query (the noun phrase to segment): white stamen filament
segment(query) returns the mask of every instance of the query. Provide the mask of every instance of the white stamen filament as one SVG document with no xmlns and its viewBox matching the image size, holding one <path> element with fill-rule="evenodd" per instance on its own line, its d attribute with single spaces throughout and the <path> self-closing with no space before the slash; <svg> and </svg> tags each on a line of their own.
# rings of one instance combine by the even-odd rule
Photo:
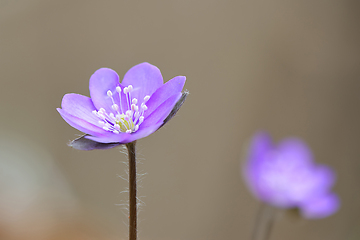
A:
<svg viewBox="0 0 360 240">
<path fill-rule="evenodd" d="M 132 98 L 131 93 L 133 90 L 133 85 L 126 86 L 122 89 L 119 85 L 115 88 L 117 93 L 120 99 L 115 101 L 113 93 L 110 89 L 106 92 L 107 96 L 111 99 L 112 104 L 110 106 L 109 104 L 108 113 L 104 108 L 100 108 L 98 111 L 94 110 L 92 112 L 95 116 L 99 118 L 98 124 L 105 130 L 112 132 L 116 134 L 125 133 L 132 133 L 138 131 L 142 122 L 144 121 L 144 112 L 149 108 L 144 104 L 151 98 L 148 95 L 143 98 L 143 102 L 141 104 L 139 102 L 137 98 Z M 122 104 L 122 101 L 125 96 L 126 103 Z M 122 93 L 126 95 L 122 97 Z M 140 105 L 136 105 L 139 103 Z"/>
</svg>

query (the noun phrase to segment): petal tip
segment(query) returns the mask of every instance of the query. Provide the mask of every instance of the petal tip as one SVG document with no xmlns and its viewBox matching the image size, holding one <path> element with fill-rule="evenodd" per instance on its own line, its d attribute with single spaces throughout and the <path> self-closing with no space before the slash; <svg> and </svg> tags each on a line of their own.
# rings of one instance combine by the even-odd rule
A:
<svg viewBox="0 0 360 240">
<path fill-rule="evenodd" d="M 100 68 L 96 70 L 93 74 L 93 75 L 99 73 L 113 73 L 117 74 L 115 70 L 111 69 L 112 68 L 102 67 L 104 68 Z"/>
</svg>

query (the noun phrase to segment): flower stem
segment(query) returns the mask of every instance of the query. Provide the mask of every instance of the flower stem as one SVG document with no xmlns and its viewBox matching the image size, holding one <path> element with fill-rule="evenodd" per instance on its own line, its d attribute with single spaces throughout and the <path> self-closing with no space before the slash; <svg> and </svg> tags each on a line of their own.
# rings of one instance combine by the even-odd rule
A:
<svg viewBox="0 0 360 240">
<path fill-rule="evenodd" d="M 259 210 L 257 215 L 253 232 L 251 239 L 252 240 L 267 240 L 271 237 L 270 236 L 273 226 L 275 218 L 276 209 L 266 204 L 262 204 Z"/>
<path fill-rule="evenodd" d="M 136 240 L 137 238 L 137 198 L 136 193 L 137 195 L 136 176 L 136 154 L 135 147 L 136 141 L 133 142 L 129 143 L 126 144 L 126 146 L 128 151 L 129 163 L 129 240 Z"/>
</svg>

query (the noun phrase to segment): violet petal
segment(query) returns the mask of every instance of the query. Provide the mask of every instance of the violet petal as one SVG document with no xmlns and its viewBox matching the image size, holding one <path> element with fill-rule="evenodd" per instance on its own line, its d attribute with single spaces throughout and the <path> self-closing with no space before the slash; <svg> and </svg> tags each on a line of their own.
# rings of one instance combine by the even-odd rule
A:
<svg viewBox="0 0 360 240">
<path fill-rule="evenodd" d="M 119 97 L 116 91 L 116 87 L 119 86 L 119 79 L 118 75 L 114 70 L 107 68 L 102 68 L 98 70 L 91 76 L 89 84 L 90 95 L 93 103 L 97 110 L 101 108 L 105 109 L 107 113 L 113 112 L 112 107 L 112 102 L 111 98 L 106 94 L 109 89 L 113 94 L 115 102 L 119 102 Z"/>
<path fill-rule="evenodd" d="M 259 179 L 260 177 L 258 173 L 263 161 L 266 161 L 266 157 L 267 153 L 271 150 L 273 146 L 272 141 L 270 135 L 265 132 L 260 132 L 255 135 L 252 139 L 249 148 L 248 156 L 248 160 L 245 165 L 243 173 L 252 193 L 261 199 L 265 199 L 266 194 L 261 187 L 259 183 Z"/>
<path fill-rule="evenodd" d="M 304 185 L 308 185 L 306 190 L 304 193 L 304 199 L 308 199 L 316 197 L 322 195 L 326 192 L 328 192 L 333 185 L 335 181 L 335 174 L 333 170 L 329 167 L 324 165 L 319 165 L 321 166 L 314 166 L 312 170 L 311 168 L 312 174 L 313 175 L 303 180 L 301 184 Z"/>
<path fill-rule="evenodd" d="M 103 129 L 88 122 L 84 120 L 74 116 L 70 114 L 59 108 L 57 108 L 58 111 L 65 121 L 70 125 L 80 131 L 94 136 L 102 136 L 107 135 L 107 132 L 103 130 Z"/>
<path fill-rule="evenodd" d="M 336 194 L 327 194 L 307 202 L 307 203 L 301 206 L 300 207 L 301 212 L 304 217 L 307 218 L 313 219 L 320 218 L 324 218 L 329 216 L 335 213 L 338 209 L 340 205 L 340 203 L 339 199 Z"/>
<path fill-rule="evenodd" d="M 154 111 L 150 115 L 146 117 L 144 121 L 140 126 L 139 130 L 140 132 L 142 128 L 146 128 L 150 126 L 155 125 L 158 123 L 162 124 L 165 119 L 169 114 L 175 105 L 176 103 L 180 98 L 182 94 L 181 93 L 177 93 L 177 94 L 172 95 L 169 99 L 164 102 Z"/>
<path fill-rule="evenodd" d="M 126 142 L 126 139 L 130 137 L 131 134 L 125 133 L 116 134 L 111 132 L 109 132 L 111 133 L 105 136 L 100 136 L 86 135 L 85 138 L 98 142 L 103 143 L 122 143 Z"/>
<path fill-rule="evenodd" d="M 283 158 L 291 159 L 291 161 L 295 163 L 295 162 L 302 165 L 304 164 L 308 164 L 312 163 L 313 159 L 313 156 L 309 148 L 304 142 L 299 139 L 295 138 L 286 138 L 278 144 L 277 151 L 280 152 Z"/>
<path fill-rule="evenodd" d="M 79 94 L 71 93 L 65 95 L 62 100 L 61 106 L 63 111 L 64 111 L 73 116 L 84 120 L 96 126 L 100 127 L 98 123 L 99 119 L 99 118 L 95 116 L 91 111 L 96 110 L 95 106 L 93 104 L 92 100 L 88 97 Z"/>
<path fill-rule="evenodd" d="M 182 76 L 178 76 L 170 80 L 163 85 L 152 94 L 149 100 L 146 104 L 148 108 L 148 109 L 144 114 L 145 119 L 148 116 L 159 106 L 166 100 L 173 95 L 182 91 L 184 85 L 186 80 L 186 77 Z"/>
<path fill-rule="evenodd" d="M 145 62 L 134 66 L 126 73 L 122 82 L 122 85 L 126 87 L 129 85 L 133 85 L 133 90 L 131 93 L 132 98 L 137 98 L 141 103 L 144 98 L 147 95 L 151 96 L 157 89 L 163 85 L 163 78 L 159 69 L 155 66 Z"/>
<path fill-rule="evenodd" d="M 125 139 L 124 143 L 132 142 L 133 141 L 146 137 L 151 134 L 158 130 L 162 123 L 158 123 L 151 126 L 144 128 L 141 129 L 134 133 L 130 134 L 130 136 L 129 137 Z"/>
</svg>

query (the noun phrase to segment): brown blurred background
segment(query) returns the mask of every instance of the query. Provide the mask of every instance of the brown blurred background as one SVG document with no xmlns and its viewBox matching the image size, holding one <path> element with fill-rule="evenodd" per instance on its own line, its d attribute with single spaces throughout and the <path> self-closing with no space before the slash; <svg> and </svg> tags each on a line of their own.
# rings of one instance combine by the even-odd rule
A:
<svg viewBox="0 0 360 240">
<path fill-rule="evenodd" d="M 122 204 L 126 203 L 127 194 L 123 192 L 128 184 L 118 176 L 126 176 L 126 157 L 119 148 L 103 151 L 82 152 L 69 148 L 66 143 L 81 133 L 66 124 L 55 109 L 59 107 L 64 94 L 72 92 L 88 95 L 88 80 L 92 73 L 100 67 L 111 67 L 122 77 L 132 65 L 147 61 L 159 67 L 166 81 L 177 75 L 187 75 L 186 89 L 190 90 L 190 96 L 176 117 L 160 131 L 138 142 L 140 173 L 148 173 L 143 179 L 139 193 L 145 203 L 140 214 L 139 235 L 142 240 L 184 240 L 249 239 L 259 203 L 251 196 L 240 176 L 240 165 L 247 141 L 259 129 L 268 130 L 276 140 L 289 136 L 300 136 L 310 145 L 318 162 L 332 166 L 337 172 L 338 180 L 334 189 L 341 197 L 342 205 L 339 213 L 326 219 L 313 221 L 294 220 L 283 214 L 278 220 L 271 239 L 306 239 L 351 240 L 360 239 L 360 140 L 360 93 L 360 2 L 356 0 L 327 0 L 297 1 L 293 0 L 255 1 L 246 0 L 232 1 L 208 0 L 196 1 L 108 0 L 102 1 L 0 0 L 0 145 L 0 240 L 32 239 L 36 240 L 71 239 L 127 239 L 127 213 Z"/>
</svg>

